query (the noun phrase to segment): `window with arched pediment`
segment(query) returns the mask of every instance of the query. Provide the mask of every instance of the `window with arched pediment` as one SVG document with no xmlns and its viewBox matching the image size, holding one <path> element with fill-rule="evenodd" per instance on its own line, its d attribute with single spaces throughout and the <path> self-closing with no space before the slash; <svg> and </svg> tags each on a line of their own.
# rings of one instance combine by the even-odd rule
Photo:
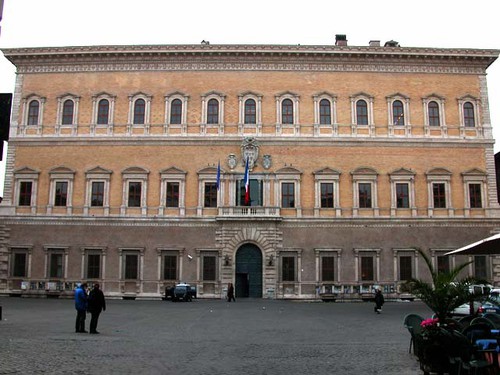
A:
<svg viewBox="0 0 500 375">
<path fill-rule="evenodd" d="M 393 125 L 401 126 L 405 125 L 404 108 L 403 103 L 399 100 L 395 100 L 392 104 Z"/>
<path fill-rule="evenodd" d="M 435 128 L 440 128 L 446 129 L 445 113 L 444 109 L 445 99 L 437 94 L 433 94 L 423 99 L 424 111 L 424 123 L 426 127 Z"/>
<path fill-rule="evenodd" d="M 299 133 L 299 101 L 300 97 L 296 94 L 291 92 L 285 92 L 275 96 L 276 102 L 278 135 L 284 130 L 290 134 L 295 134 Z M 290 129 L 294 129 L 291 133 Z"/>
<path fill-rule="evenodd" d="M 281 104 L 281 123 L 284 124 L 293 124 L 294 122 L 294 108 L 292 100 L 288 99 L 284 99 Z"/>
<path fill-rule="evenodd" d="M 145 119 L 146 103 L 144 99 L 140 98 L 134 102 L 133 117 L 133 124 L 143 124 L 145 123 Z"/>
<path fill-rule="evenodd" d="M 207 124 L 218 124 L 219 122 L 219 102 L 217 99 L 213 98 L 208 101 L 207 106 Z"/>
<path fill-rule="evenodd" d="M 329 99 L 322 99 L 319 103 L 319 123 L 322 125 L 328 125 L 332 124 L 332 114 L 331 116 L 332 109 L 331 111 L 332 105 Z"/>
<path fill-rule="evenodd" d="M 43 123 L 44 105 L 46 100 L 45 98 L 35 94 L 31 94 L 23 98 L 22 102 L 23 106 L 22 105 L 23 110 L 22 121 L 20 125 L 20 130 L 25 133 L 26 129 L 26 126 L 32 128 L 30 129 L 37 128 L 37 134 L 41 134 L 41 127 Z"/>
<path fill-rule="evenodd" d="M 78 109 L 80 97 L 68 93 L 57 98 L 58 101 L 56 129 L 60 129 L 60 126 L 64 127 L 68 127 L 73 125 L 77 125 L 78 113 Z"/>
<path fill-rule="evenodd" d="M 440 115 L 439 106 L 437 102 L 436 101 L 432 101 L 428 103 L 428 114 L 429 126 L 440 126 Z"/>
<path fill-rule="evenodd" d="M 149 125 L 150 119 L 150 112 L 152 96 L 140 92 L 129 96 L 129 131 L 131 130 L 131 126 L 136 125 L 143 126 L 147 129 Z"/>
<path fill-rule="evenodd" d="M 62 117 L 61 124 L 64 125 L 69 125 L 73 124 L 74 114 L 74 104 L 73 100 L 69 99 L 66 99 L 63 104 Z"/>
<path fill-rule="evenodd" d="M 97 124 L 108 124 L 109 122 L 109 111 L 110 107 L 109 100 L 105 99 L 101 99 L 98 104 Z"/>
<path fill-rule="evenodd" d="M 366 101 L 362 99 L 356 102 L 356 124 L 359 125 L 368 125 L 368 105 Z"/>
<path fill-rule="evenodd" d="M 116 97 L 107 93 L 103 92 L 98 94 L 97 94 L 92 97 L 93 103 L 92 123 L 91 127 L 91 131 L 94 132 L 96 127 L 99 128 L 106 128 L 111 129 L 113 124 L 114 118 L 114 106 Z"/>
<path fill-rule="evenodd" d="M 463 106 L 463 118 L 464 126 L 467 127 L 475 127 L 475 114 L 474 105 L 470 102 L 465 102 Z"/>
<path fill-rule="evenodd" d="M 245 100 L 244 109 L 244 124 L 256 124 L 257 122 L 257 110 L 256 101 L 252 98 Z"/>
<path fill-rule="evenodd" d="M 182 111 L 183 107 L 182 102 L 180 99 L 174 99 L 171 104 L 170 117 L 170 124 L 181 124 L 182 122 Z"/>
</svg>

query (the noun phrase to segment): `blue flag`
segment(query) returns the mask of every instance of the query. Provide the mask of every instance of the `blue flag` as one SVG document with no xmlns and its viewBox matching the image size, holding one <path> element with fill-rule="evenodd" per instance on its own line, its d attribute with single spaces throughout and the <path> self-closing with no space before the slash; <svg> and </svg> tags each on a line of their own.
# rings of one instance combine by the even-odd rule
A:
<svg viewBox="0 0 500 375">
<path fill-rule="evenodd" d="M 217 171 L 216 186 L 217 190 L 221 189 L 220 188 L 220 161 L 219 159 Z"/>
</svg>

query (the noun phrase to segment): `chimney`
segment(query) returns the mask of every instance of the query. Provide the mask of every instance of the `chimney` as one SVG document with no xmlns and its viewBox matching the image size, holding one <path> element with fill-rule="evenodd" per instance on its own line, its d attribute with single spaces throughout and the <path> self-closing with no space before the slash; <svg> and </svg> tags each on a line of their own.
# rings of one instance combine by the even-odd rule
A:
<svg viewBox="0 0 500 375">
<path fill-rule="evenodd" d="M 384 45 L 384 47 L 400 47 L 399 43 L 397 41 L 391 40 L 389 41 L 387 41 Z"/>
<path fill-rule="evenodd" d="M 372 47 L 380 47 L 380 40 L 372 40 L 369 42 L 369 46 Z"/>
<path fill-rule="evenodd" d="M 345 34 L 336 34 L 335 37 L 335 45 L 338 46 L 347 46 L 347 39 Z"/>
</svg>

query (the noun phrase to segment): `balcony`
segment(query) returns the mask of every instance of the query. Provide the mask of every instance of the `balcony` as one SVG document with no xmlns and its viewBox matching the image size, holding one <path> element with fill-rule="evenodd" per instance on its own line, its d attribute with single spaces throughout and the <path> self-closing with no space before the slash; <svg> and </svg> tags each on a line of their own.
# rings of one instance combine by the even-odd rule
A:
<svg viewBox="0 0 500 375">
<path fill-rule="evenodd" d="M 233 219 L 256 220 L 281 220 L 282 218 L 280 214 L 280 208 L 278 207 L 246 206 L 232 206 L 228 207 L 218 207 L 218 213 L 217 220 Z"/>
</svg>

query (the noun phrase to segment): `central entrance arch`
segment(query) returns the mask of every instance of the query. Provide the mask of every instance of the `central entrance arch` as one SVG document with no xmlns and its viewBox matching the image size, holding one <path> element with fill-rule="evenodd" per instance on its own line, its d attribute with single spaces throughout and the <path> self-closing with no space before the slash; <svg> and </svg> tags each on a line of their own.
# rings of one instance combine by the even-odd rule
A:
<svg viewBox="0 0 500 375">
<path fill-rule="evenodd" d="M 236 255 L 235 286 L 235 294 L 237 298 L 245 298 L 249 297 L 254 298 L 262 298 L 262 254 L 260 249 L 256 245 L 250 244 L 244 244 L 237 250 Z"/>
</svg>

